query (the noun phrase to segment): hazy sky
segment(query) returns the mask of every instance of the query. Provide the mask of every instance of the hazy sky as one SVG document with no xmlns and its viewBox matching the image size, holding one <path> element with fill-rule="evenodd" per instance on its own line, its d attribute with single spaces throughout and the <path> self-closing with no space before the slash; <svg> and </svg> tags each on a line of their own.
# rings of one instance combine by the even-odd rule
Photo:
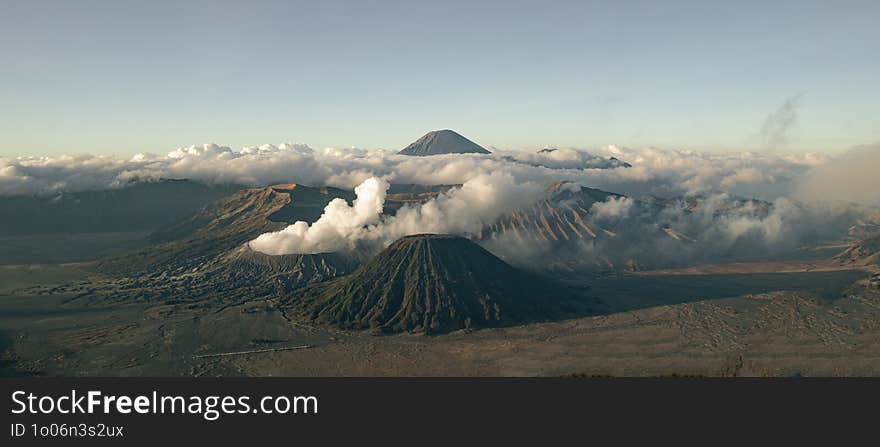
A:
<svg viewBox="0 0 880 447">
<path fill-rule="evenodd" d="M 880 1 L 711 2 L 459 1 L 266 1 L 0 1 L 0 155 L 50 155 L 87 152 L 126 155 L 144 151 L 165 153 L 179 146 L 208 142 L 234 146 L 301 141 L 313 146 L 401 148 L 428 130 L 450 127 L 486 146 L 526 148 L 548 145 L 588 147 L 609 144 L 690 148 L 708 150 L 819 150 L 837 152 L 855 145 L 880 141 Z"/>
</svg>

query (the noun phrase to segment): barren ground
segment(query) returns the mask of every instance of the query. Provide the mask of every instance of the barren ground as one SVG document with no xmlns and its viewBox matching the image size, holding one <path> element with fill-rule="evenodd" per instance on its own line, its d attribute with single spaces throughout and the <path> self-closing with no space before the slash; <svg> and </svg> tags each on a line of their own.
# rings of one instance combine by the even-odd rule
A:
<svg viewBox="0 0 880 447">
<path fill-rule="evenodd" d="M 347 332 L 290 321 L 269 301 L 256 301 L 223 309 L 184 305 L 93 305 L 67 294 L 53 292 L 53 285 L 87 278 L 75 265 L 0 267 L 0 337 L 5 354 L 0 369 L 9 374 L 132 376 L 207 375 L 299 376 L 498 375 L 509 376 L 630 375 L 880 375 L 880 291 L 867 286 L 868 271 L 843 269 L 821 261 L 794 261 L 716 265 L 602 278 L 567 278 L 567 282 L 591 285 L 588 293 L 601 298 L 609 307 L 608 314 L 569 320 L 431 336 L 415 335 L 374 335 L 367 332 Z"/>
</svg>

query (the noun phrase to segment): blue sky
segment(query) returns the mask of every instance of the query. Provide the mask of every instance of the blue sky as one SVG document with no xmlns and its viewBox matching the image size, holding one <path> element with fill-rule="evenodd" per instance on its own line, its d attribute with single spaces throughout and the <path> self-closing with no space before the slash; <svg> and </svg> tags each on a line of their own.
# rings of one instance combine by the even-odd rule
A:
<svg viewBox="0 0 880 447">
<path fill-rule="evenodd" d="M 609 144 L 690 148 L 709 151 L 756 150 L 840 152 L 855 145 L 880 142 L 880 2 L 642 2 L 452 1 L 416 2 L 324 1 L 246 2 L 0 1 L 0 156 L 82 153 L 127 155 L 144 151 L 163 153 L 180 146 L 210 142 L 236 147 L 290 141 L 325 147 L 401 148 L 430 129 L 451 128 L 486 146 L 532 148 L 547 145 L 587 147 Z M 784 142 L 771 147 L 760 133 L 766 119 L 790 98 L 794 98 L 796 120 L 785 130 Z"/>
</svg>

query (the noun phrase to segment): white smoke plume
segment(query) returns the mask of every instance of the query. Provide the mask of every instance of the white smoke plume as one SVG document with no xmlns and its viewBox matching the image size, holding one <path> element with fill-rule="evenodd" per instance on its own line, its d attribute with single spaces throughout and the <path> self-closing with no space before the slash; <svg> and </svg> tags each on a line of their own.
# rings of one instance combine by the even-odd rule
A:
<svg viewBox="0 0 880 447">
<path fill-rule="evenodd" d="M 333 252 L 352 248 L 351 244 L 361 237 L 367 225 L 376 223 L 383 210 L 386 193 L 390 185 L 384 180 L 372 176 L 354 189 L 357 196 L 351 207 L 344 199 L 336 198 L 329 202 L 320 218 L 311 225 L 301 220 L 277 232 L 270 232 L 261 235 L 249 243 L 251 249 L 272 255 L 278 255 L 294 253 L 314 253 Z"/>
<path fill-rule="evenodd" d="M 570 148 L 546 148 L 537 152 L 525 151 L 513 152 L 505 155 L 511 159 L 534 166 L 556 169 L 605 169 L 628 166 L 626 162 L 621 161 L 612 156 L 608 157 L 595 155 L 587 151 Z"/>
<path fill-rule="evenodd" d="M 333 200 L 315 223 L 298 222 L 281 231 L 263 234 L 249 243 L 252 249 L 270 254 L 318 253 L 353 249 L 359 247 L 377 250 L 406 235 L 422 233 L 451 233 L 480 239 L 485 247 L 509 262 L 528 269 L 552 268 L 552 263 L 567 263 L 568 268 L 594 268 L 598 262 L 615 269 L 633 262 L 642 268 L 681 266 L 695 263 L 791 253 L 804 247 L 839 240 L 857 217 L 858 211 L 845 207 L 818 207 L 780 198 L 772 202 L 741 199 L 722 193 L 664 201 L 644 200 L 612 195 L 592 204 L 583 222 L 596 233 L 578 240 L 553 241 L 536 233 L 522 232 L 495 234 L 486 233 L 488 227 L 504 215 L 521 211 L 554 194 L 581 194 L 581 186 L 571 182 L 556 189 L 534 182 L 519 183 L 507 172 L 484 173 L 421 204 L 404 206 L 393 215 L 382 215 L 385 192 L 389 185 L 384 180 L 372 177 L 356 188 L 357 199 L 351 207 L 342 199 Z M 560 213 L 571 209 L 565 200 L 557 204 Z"/>
<path fill-rule="evenodd" d="M 465 183 L 419 205 L 408 205 L 401 208 L 392 216 L 381 216 L 385 195 L 389 185 L 385 180 L 374 177 L 369 178 L 355 189 L 357 198 L 350 207 L 343 199 L 335 199 L 328 204 L 322 216 L 312 225 L 299 221 L 278 232 L 266 233 L 249 242 L 251 249 L 273 255 L 331 252 L 355 248 L 361 242 L 384 246 L 406 235 L 424 233 L 474 234 L 503 214 L 520 208 L 536 201 L 546 192 L 543 186 L 532 182 L 517 183 L 511 175 L 502 172 L 490 173 L 483 172 Z"/>
<path fill-rule="evenodd" d="M 532 182 L 518 183 L 513 176 L 504 172 L 487 173 L 483 172 L 464 183 L 461 187 L 455 188 L 421 205 L 402 207 L 394 216 L 387 219 L 375 232 L 376 237 L 389 242 L 408 234 L 431 233 L 476 234 L 485 226 L 504 214 L 521 208 L 533 203 L 547 193 L 543 184 Z"/>
<path fill-rule="evenodd" d="M 780 107 L 766 118 L 760 132 L 760 136 L 766 149 L 771 150 L 779 149 L 785 146 L 787 142 L 789 133 L 797 121 L 797 114 L 803 93 L 787 98 Z"/>
</svg>

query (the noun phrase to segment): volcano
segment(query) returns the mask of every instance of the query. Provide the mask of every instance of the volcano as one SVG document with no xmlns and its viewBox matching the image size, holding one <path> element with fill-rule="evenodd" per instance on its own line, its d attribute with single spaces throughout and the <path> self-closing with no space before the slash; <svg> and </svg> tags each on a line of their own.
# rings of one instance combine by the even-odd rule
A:
<svg viewBox="0 0 880 447">
<path fill-rule="evenodd" d="M 350 275 L 308 287 L 287 301 L 290 306 L 298 309 L 310 319 L 328 322 L 349 329 L 377 329 L 388 332 L 412 332 L 439 333 L 468 328 L 495 326 L 527 321 L 546 319 L 562 314 L 588 310 L 565 288 L 512 267 L 467 238 L 447 235 L 423 234 L 401 238 Z"/>
<path fill-rule="evenodd" d="M 287 225 L 298 220 L 313 221 L 319 217 L 327 203 L 336 197 L 350 201 L 355 198 L 352 192 L 329 187 L 315 188 L 293 184 L 282 184 L 267 187 L 243 189 L 213 202 L 188 217 L 153 232 L 149 237 L 152 246 L 135 252 L 99 261 L 95 266 L 104 274 L 133 276 L 139 274 L 179 274 L 205 265 L 216 258 L 265 232 L 281 230 Z"/>
<path fill-rule="evenodd" d="M 454 131 L 446 129 L 429 132 L 399 152 L 398 153 L 403 155 L 420 156 L 425 156 L 458 153 L 466 153 L 489 154 L 490 152 L 472 141 Z"/>
<path fill-rule="evenodd" d="M 338 253 L 268 255 L 252 250 L 247 244 L 243 245 L 219 258 L 213 271 L 206 271 L 207 274 L 228 284 L 243 282 L 256 282 L 263 281 L 274 282 L 288 290 L 303 286 L 313 282 L 318 282 L 349 273 L 357 267 L 357 260 L 353 255 Z"/>
</svg>

